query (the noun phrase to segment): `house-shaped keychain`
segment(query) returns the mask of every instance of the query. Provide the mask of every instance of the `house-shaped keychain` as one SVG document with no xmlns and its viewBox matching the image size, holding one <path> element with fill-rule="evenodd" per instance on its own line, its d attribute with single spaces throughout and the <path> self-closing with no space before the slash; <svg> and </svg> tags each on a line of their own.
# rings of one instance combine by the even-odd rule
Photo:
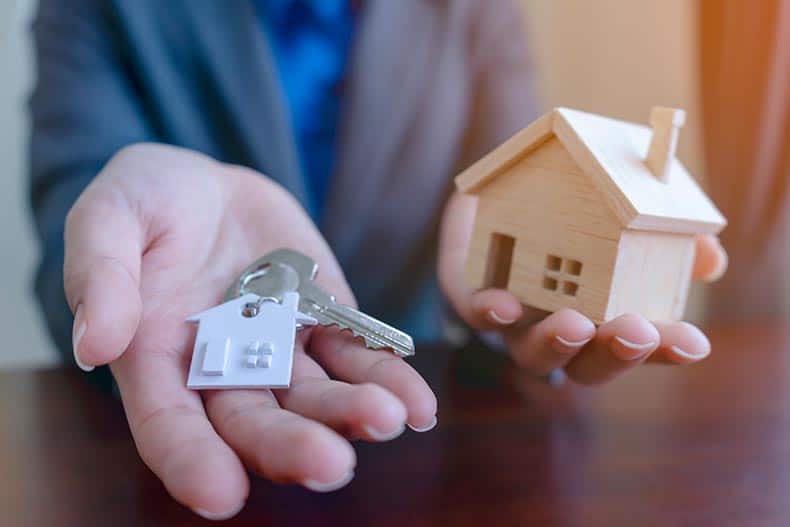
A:
<svg viewBox="0 0 790 527">
<path fill-rule="evenodd" d="M 696 233 L 718 233 L 727 222 L 674 155 L 680 127 L 684 124 L 685 112 L 669 108 L 653 108 L 650 120 L 651 128 L 565 108 L 550 111 L 459 175 L 455 181 L 460 191 L 478 196 L 477 212 L 466 267 L 466 279 L 473 288 L 501 288 L 510 290 L 525 304 L 552 312 L 567 307 L 580 311 L 598 324 L 626 313 L 639 313 L 652 320 L 680 319 L 683 315 L 694 259 Z"/>
<path fill-rule="evenodd" d="M 315 325 L 315 319 L 298 311 L 299 294 L 295 292 L 286 292 L 280 303 L 272 299 L 263 299 L 253 294 L 247 294 L 192 316 L 187 321 L 199 324 L 188 378 L 187 387 L 194 389 L 261 388 L 287 388 L 290 384 L 292 370 L 296 325 Z"/>
</svg>

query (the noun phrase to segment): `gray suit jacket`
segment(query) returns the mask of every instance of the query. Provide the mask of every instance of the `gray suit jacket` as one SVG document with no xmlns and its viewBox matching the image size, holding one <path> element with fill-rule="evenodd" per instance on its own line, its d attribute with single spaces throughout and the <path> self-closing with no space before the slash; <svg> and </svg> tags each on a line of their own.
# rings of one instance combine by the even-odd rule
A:
<svg viewBox="0 0 790 527">
<path fill-rule="evenodd" d="M 62 292 L 62 240 L 65 215 L 71 204 L 114 152 L 133 142 L 157 141 L 194 149 L 226 162 L 251 166 L 278 181 L 304 202 L 306 190 L 271 50 L 249 0 L 42 0 L 34 26 L 39 79 L 32 97 L 31 186 L 32 205 L 45 251 L 35 286 L 58 346 L 70 352 L 70 318 Z M 363 5 L 352 54 L 336 165 L 324 214 L 318 223 L 341 263 L 363 309 L 399 324 L 418 298 L 431 297 L 438 219 L 455 173 L 530 121 L 532 101 L 521 13 L 514 0 L 367 0 Z M 420 312 L 422 322 L 438 323 Z"/>
</svg>

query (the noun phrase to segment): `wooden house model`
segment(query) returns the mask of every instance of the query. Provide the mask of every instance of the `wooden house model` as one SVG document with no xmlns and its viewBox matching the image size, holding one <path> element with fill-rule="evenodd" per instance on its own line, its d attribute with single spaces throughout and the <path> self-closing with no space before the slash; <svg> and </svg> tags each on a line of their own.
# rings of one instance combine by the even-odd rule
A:
<svg viewBox="0 0 790 527">
<path fill-rule="evenodd" d="M 674 155 L 679 131 L 685 121 L 684 111 L 667 108 L 653 108 L 650 119 L 651 128 L 565 108 L 556 108 L 538 119 L 459 175 L 455 181 L 460 191 L 478 196 L 476 217 L 466 267 L 466 279 L 475 288 L 506 288 L 515 294 L 525 305 L 552 311 L 567 307 L 576 309 L 598 324 L 626 313 L 639 313 L 652 320 L 681 319 L 691 278 L 695 247 L 695 234 L 717 233 L 726 225 L 725 219 Z"/>
</svg>

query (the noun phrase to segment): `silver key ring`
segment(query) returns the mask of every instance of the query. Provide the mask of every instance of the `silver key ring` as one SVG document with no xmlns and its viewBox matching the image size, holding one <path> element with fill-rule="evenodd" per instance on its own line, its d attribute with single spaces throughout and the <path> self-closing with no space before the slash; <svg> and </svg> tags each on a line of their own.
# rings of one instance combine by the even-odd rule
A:
<svg viewBox="0 0 790 527">
<path fill-rule="evenodd" d="M 361 337 L 366 347 L 373 349 L 391 349 L 397 356 L 406 357 L 414 354 L 414 345 L 412 339 L 408 334 L 354 308 L 336 302 L 334 295 L 318 286 L 315 282 L 319 265 L 310 257 L 293 249 L 281 248 L 273 251 L 258 259 L 245 269 L 234 284 L 227 290 L 226 300 L 231 300 L 245 294 L 254 294 L 260 297 L 273 297 L 281 300 L 287 292 L 295 292 L 299 294 L 299 310 L 307 316 L 314 317 L 321 326 L 337 326 L 342 330 L 349 330 L 356 337 Z M 254 305 L 250 312 L 254 311 Z"/>
<path fill-rule="evenodd" d="M 272 286 L 265 290 L 257 289 L 253 292 L 263 298 L 280 299 L 285 291 L 298 291 L 299 277 L 295 270 L 290 267 L 276 263 L 271 263 L 266 257 L 262 257 L 251 264 L 241 272 L 236 282 L 230 286 L 226 292 L 224 300 L 228 301 L 248 293 L 247 287 L 250 283 L 268 275 L 277 278 L 266 282 Z"/>
<path fill-rule="evenodd" d="M 255 317 L 259 314 L 262 304 L 266 302 L 271 302 L 281 304 L 280 299 L 273 297 L 260 297 L 254 302 L 250 302 L 245 305 L 242 311 L 242 315 L 247 318 L 251 318 Z"/>
</svg>

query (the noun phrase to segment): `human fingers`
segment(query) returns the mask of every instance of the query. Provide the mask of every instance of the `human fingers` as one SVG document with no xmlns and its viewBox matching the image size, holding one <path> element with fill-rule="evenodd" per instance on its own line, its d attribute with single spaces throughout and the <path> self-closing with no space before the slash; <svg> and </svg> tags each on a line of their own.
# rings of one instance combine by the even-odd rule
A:
<svg viewBox="0 0 790 527">
<path fill-rule="evenodd" d="M 137 217 L 121 196 L 110 192 L 99 184 L 87 189 L 68 214 L 65 232 L 64 289 L 70 306 L 75 316 L 73 331 L 73 351 L 76 362 L 84 371 L 90 371 L 96 366 L 113 361 L 124 352 L 137 330 L 142 310 L 139 288 L 140 270 L 144 239 L 143 230 Z"/>
<path fill-rule="evenodd" d="M 692 324 L 681 321 L 679 322 L 658 322 L 654 323 L 660 335 L 660 346 L 656 353 L 652 354 L 648 360 L 652 362 L 661 362 L 677 364 L 689 364 L 697 362 L 705 358 L 710 354 L 711 348 L 710 342 L 703 332 Z"/>
<path fill-rule="evenodd" d="M 593 340 L 566 366 L 565 370 L 570 378 L 580 383 L 593 384 L 608 381 L 641 363 L 658 347 L 660 340 L 659 333 L 655 326 L 639 315 L 626 314 L 604 324 L 599 327 Z"/>
<path fill-rule="evenodd" d="M 161 481 L 173 498 L 207 519 L 222 519 L 232 517 L 244 506 L 249 490 L 249 480 L 240 459 L 218 434 L 208 419 L 199 395 L 185 387 L 183 364 L 169 352 L 126 354 L 110 365 L 121 394 L 128 421 L 140 456 Z"/>
<path fill-rule="evenodd" d="M 377 385 L 395 396 L 405 407 L 407 416 L 406 420 L 410 427 L 419 431 L 427 431 L 436 424 L 437 401 L 431 389 L 419 373 L 401 358 L 396 356 L 390 350 L 370 350 L 356 339 L 352 339 L 347 333 L 331 327 L 318 327 L 313 329 L 309 345 L 309 352 L 316 360 L 333 378 L 360 385 Z"/>
<path fill-rule="evenodd" d="M 717 237 L 713 235 L 698 235 L 696 238 L 696 244 L 694 265 L 692 274 L 694 279 L 710 282 L 716 281 L 723 276 L 728 266 L 728 256 Z"/>
<path fill-rule="evenodd" d="M 295 482 L 317 492 L 328 492 L 342 487 L 352 479 L 356 459 L 354 450 L 344 438 L 319 422 L 282 408 L 270 390 L 216 390 L 203 392 L 206 410 L 216 430 L 241 458 L 247 467 L 266 478 L 280 482 Z"/>
<path fill-rule="evenodd" d="M 575 310 L 563 309 L 548 316 L 543 320 L 527 327 L 505 331 L 505 338 L 510 354 L 518 365 L 536 376 L 546 376 L 554 370 L 565 366 L 594 338 L 596 331 L 594 323 Z"/>
<path fill-rule="evenodd" d="M 323 423 L 350 438 L 361 438 L 373 441 L 386 441 L 394 438 L 401 434 L 405 427 L 407 412 L 405 404 L 392 393 L 378 384 L 368 383 L 356 384 L 330 379 L 314 359 L 300 351 L 295 354 L 292 383 L 288 389 L 276 390 L 275 394 L 283 407 L 303 416 Z"/>
</svg>

